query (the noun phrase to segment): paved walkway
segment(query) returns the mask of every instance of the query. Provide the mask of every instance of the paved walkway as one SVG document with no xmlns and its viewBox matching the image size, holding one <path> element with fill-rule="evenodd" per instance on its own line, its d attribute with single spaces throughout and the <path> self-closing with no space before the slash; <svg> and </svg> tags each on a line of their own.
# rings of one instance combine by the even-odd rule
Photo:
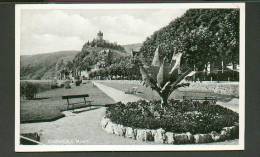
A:
<svg viewBox="0 0 260 157">
<path fill-rule="evenodd" d="M 44 144 L 73 144 L 96 145 L 122 145 L 129 144 L 127 145 L 138 144 L 150 144 L 126 138 L 121 137 L 107 133 L 102 129 L 100 125 L 100 121 L 105 112 L 105 107 L 100 108 L 91 110 L 79 113 L 80 114 L 74 114 L 68 111 L 64 112 L 66 115 L 66 117 L 60 119 L 52 122 L 32 123 L 25 124 L 21 124 L 21 133 L 32 132 L 42 132 L 41 141 Z"/>
<path fill-rule="evenodd" d="M 134 102 L 141 99 L 145 100 L 146 99 L 136 96 L 135 96 L 131 94 L 125 94 L 125 92 L 119 90 L 102 84 L 103 83 L 99 83 L 95 81 L 93 81 L 94 85 L 96 86 L 102 91 L 110 97 L 116 102 L 119 102 L 120 101 L 124 103 L 130 102 Z"/>
<path fill-rule="evenodd" d="M 234 98 L 229 101 L 227 102 L 220 101 L 217 101 L 217 104 L 227 108 L 234 111 L 238 113 L 239 111 L 239 99 L 238 98 Z"/>
</svg>

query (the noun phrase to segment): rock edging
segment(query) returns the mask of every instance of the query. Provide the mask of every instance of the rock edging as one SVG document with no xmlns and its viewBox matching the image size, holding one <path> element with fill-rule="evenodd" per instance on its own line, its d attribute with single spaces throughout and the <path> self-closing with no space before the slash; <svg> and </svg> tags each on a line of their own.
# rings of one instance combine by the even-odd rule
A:
<svg viewBox="0 0 260 157">
<path fill-rule="evenodd" d="M 122 125 L 113 123 L 109 118 L 107 118 L 103 117 L 101 121 L 101 127 L 108 133 L 113 134 L 127 138 L 130 138 L 135 140 L 144 141 L 153 141 L 160 144 L 194 144 L 215 142 L 219 142 L 238 138 L 239 134 L 239 126 L 238 124 L 234 124 L 234 126 L 228 127 L 224 127 L 221 131 L 220 133 L 213 131 L 207 134 L 194 134 L 194 135 L 189 132 L 185 133 L 179 133 L 167 132 L 163 129 L 161 128 L 156 130 L 154 129 L 143 129 L 128 127 L 126 127 Z"/>
</svg>

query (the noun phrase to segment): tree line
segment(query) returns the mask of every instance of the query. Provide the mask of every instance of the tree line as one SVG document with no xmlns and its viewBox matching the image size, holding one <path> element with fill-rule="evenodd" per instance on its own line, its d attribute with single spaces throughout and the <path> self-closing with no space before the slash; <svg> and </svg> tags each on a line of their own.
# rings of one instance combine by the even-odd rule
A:
<svg viewBox="0 0 260 157">
<path fill-rule="evenodd" d="M 157 46 L 160 44 L 165 54 L 162 55 L 167 55 L 170 60 L 173 54 L 174 53 L 183 53 L 183 59 L 187 65 L 191 67 L 196 67 L 200 71 L 204 70 L 208 66 L 208 62 L 210 62 L 212 66 L 221 66 L 223 60 L 224 66 L 231 63 L 234 66 L 239 63 L 239 9 L 190 9 L 182 16 L 169 23 L 170 24 L 155 32 L 149 37 L 148 37 L 139 51 L 145 56 L 146 62 L 150 63 L 154 52 Z"/>
</svg>

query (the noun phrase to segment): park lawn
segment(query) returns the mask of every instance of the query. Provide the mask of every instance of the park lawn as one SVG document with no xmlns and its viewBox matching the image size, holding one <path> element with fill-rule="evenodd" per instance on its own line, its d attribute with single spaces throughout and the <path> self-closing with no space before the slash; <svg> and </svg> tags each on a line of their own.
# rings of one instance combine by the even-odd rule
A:
<svg viewBox="0 0 260 157">
<path fill-rule="evenodd" d="M 159 100 L 160 98 L 158 94 L 149 87 L 146 87 L 142 85 L 133 84 L 129 83 L 115 83 L 107 81 L 101 81 L 100 83 L 114 88 L 125 92 L 130 91 L 133 87 L 137 87 L 137 89 L 138 93 L 136 94 L 135 95 L 143 98 L 149 100 Z M 233 96 L 217 94 L 212 92 L 198 91 L 191 91 L 193 90 L 187 91 L 181 91 L 177 89 L 177 90 L 172 93 L 169 98 L 172 99 L 183 99 L 183 96 L 196 97 L 216 97 L 218 101 L 228 102 L 229 101 L 235 97 Z M 187 86 L 186 88 L 188 88 Z"/>
<path fill-rule="evenodd" d="M 21 97 L 20 114 L 21 123 L 32 122 L 36 122 L 51 121 L 62 117 L 65 115 L 61 112 L 67 110 L 67 104 L 66 100 L 62 100 L 61 97 L 62 95 L 75 94 L 89 94 L 89 96 L 91 96 L 86 99 L 89 100 L 93 101 L 92 105 L 100 106 L 111 103 L 115 102 L 109 97 L 101 91 L 90 82 L 88 82 L 88 83 L 77 86 L 73 85 L 71 89 L 60 88 L 46 91 L 37 94 L 37 99 L 33 100 L 26 100 L 22 98 Z M 81 99 L 72 99 L 71 102 L 83 102 L 83 98 Z M 78 104 L 80 105 L 75 105 L 75 108 L 85 107 L 83 106 L 85 105 Z"/>
</svg>

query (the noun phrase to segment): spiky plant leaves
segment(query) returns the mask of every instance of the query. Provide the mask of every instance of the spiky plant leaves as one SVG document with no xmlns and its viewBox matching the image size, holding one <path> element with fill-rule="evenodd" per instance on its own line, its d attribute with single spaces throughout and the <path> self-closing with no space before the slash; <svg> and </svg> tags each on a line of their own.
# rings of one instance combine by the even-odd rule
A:
<svg viewBox="0 0 260 157">
<path fill-rule="evenodd" d="M 168 81 L 169 77 L 170 66 L 167 64 L 166 60 L 167 58 L 165 57 L 162 64 L 161 65 L 159 71 L 157 75 L 157 83 L 158 87 L 162 88 L 166 83 Z"/>
<path fill-rule="evenodd" d="M 169 77 L 169 81 L 161 88 L 161 93 L 165 93 L 169 92 L 170 93 L 176 89 L 180 87 L 178 85 L 182 80 L 183 82 L 183 79 L 193 70 L 189 69 L 188 70 L 181 74 L 182 75 L 177 75 L 177 77 L 175 77 L 172 75 L 170 79 Z M 177 88 L 174 87 L 177 86 Z"/>
<path fill-rule="evenodd" d="M 140 66 L 140 72 L 142 76 L 142 79 L 145 85 L 148 86 L 149 86 L 153 89 L 158 90 L 158 87 L 156 85 L 156 81 L 150 76 L 149 75 L 146 69 L 142 66 Z"/>
<path fill-rule="evenodd" d="M 178 74 L 178 71 L 180 67 L 181 57 L 182 57 L 182 53 L 177 53 L 179 54 L 173 54 L 171 64 L 173 66 L 170 72 L 170 75 L 174 75 Z"/>
<path fill-rule="evenodd" d="M 179 72 L 181 59 L 182 55 L 183 54 L 179 53 L 177 54 L 173 54 L 171 64 L 169 64 L 173 67 L 170 70 L 168 78 L 168 83 L 167 81 L 163 87 L 162 86 L 161 92 L 163 92 L 167 91 L 171 88 L 170 85 L 174 83 L 177 80 Z"/>
<path fill-rule="evenodd" d="M 175 90 L 179 88 L 188 86 L 191 84 L 189 83 L 181 83 L 174 86 L 170 86 L 172 87 L 169 89 L 170 94 L 171 93 Z"/>
<path fill-rule="evenodd" d="M 170 81 L 173 82 L 177 80 L 179 73 L 180 65 L 182 54 L 180 53 L 176 54 L 173 54 L 173 55 L 171 63 L 172 68 L 171 69 L 169 73 L 170 76 L 169 77 Z"/>
<path fill-rule="evenodd" d="M 161 65 L 161 61 L 160 56 L 161 50 L 160 46 L 158 46 L 155 51 L 154 56 L 152 62 L 152 64 L 151 65 L 156 67 L 160 67 Z"/>
<path fill-rule="evenodd" d="M 151 66 L 150 68 L 149 66 L 149 72 L 152 78 L 156 78 L 159 71 L 160 67 L 155 66 Z"/>
<path fill-rule="evenodd" d="M 160 92 L 163 93 L 164 93 L 170 89 L 171 88 L 171 84 L 174 82 L 171 81 L 167 81 L 163 87 L 162 87 Z"/>
<path fill-rule="evenodd" d="M 185 72 L 179 75 L 180 65 L 182 55 L 181 53 L 175 54 L 173 55 L 172 59 L 171 64 L 166 63 L 167 59 L 166 56 L 161 62 L 160 57 L 160 47 L 157 47 L 154 56 L 152 63 L 150 67 L 145 66 L 143 63 L 140 67 L 140 72 L 142 76 L 143 84 L 144 82 L 145 86 L 149 86 L 159 94 L 161 98 L 161 107 L 167 106 L 167 100 L 170 94 L 176 89 L 182 87 L 188 86 L 190 84 L 186 83 L 181 83 L 182 80 L 190 73 L 191 69 L 189 69 Z"/>
<path fill-rule="evenodd" d="M 193 70 L 189 68 L 188 70 L 187 70 L 179 76 L 178 76 L 177 80 L 173 82 L 172 86 L 176 86 L 177 85 L 182 81 L 183 81 L 183 79 Z"/>
</svg>

